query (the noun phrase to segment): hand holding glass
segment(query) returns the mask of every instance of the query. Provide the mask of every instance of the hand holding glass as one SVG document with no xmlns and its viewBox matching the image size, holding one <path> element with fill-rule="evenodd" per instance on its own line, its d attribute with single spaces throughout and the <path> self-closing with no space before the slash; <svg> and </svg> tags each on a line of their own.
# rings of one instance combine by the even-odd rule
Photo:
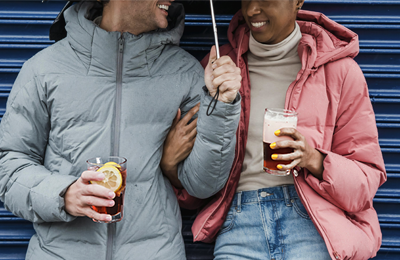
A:
<svg viewBox="0 0 400 260">
<path fill-rule="evenodd" d="M 97 184 L 105 187 L 116 193 L 114 199 L 114 206 L 110 207 L 91 206 L 93 210 L 99 213 L 104 214 L 108 214 L 112 217 L 111 221 L 107 222 L 100 221 L 93 219 L 93 221 L 101 223 L 111 223 L 121 221 L 123 217 L 123 209 L 124 197 L 126 186 L 126 174 L 127 176 L 126 164 L 127 160 L 122 157 L 111 156 L 109 157 L 98 157 L 87 160 L 87 164 L 88 170 L 100 172 L 104 174 L 105 178 L 101 181 L 91 181 L 92 184 Z"/>
<path fill-rule="evenodd" d="M 274 160 L 270 157 L 274 154 L 285 154 L 294 152 L 292 148 L 271 149 L 270 145 L 278 141 L 285 140 L 294 140 L 290 137 L 286 136 L 277 136 L 273 133 L 278 130 L 282 128 L 289 128 L 287 127 L 296 128 L 297 126 L 297 113 L 293 111 L 283 109 L 267 108 L 264 114 L 263 141 L 264 161 L 264 165 L 263 167 L 264 171 L 270 174 L 280 176 L 286 176 L 290 174 L 290 170 L 279 170 L 277 166 L 280 164 L 290 164 L 292 161 L 286 161 Z"/>
</svg>

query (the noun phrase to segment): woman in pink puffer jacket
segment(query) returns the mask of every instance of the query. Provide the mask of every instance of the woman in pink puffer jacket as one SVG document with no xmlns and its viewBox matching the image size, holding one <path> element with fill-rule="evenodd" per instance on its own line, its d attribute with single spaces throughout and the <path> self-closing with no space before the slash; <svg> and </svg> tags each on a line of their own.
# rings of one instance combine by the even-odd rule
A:
<svg viewBox="0 0 400 260">
<path fill-rule="evenodd" d="M 192 229 L 195 241 L 211 242 L 217 239 L 215 249 L 215 259 L 368 259 L 375 256 L 381 245 L 382 236 L 376 212 L 373 207 L 373 198 L 379 186 L 386 181 L 384 164 L 378 141 L 378 136 L 374 114 L 369 98 L 367 85 L 361 69 L 353 59 L 359 52 L 358 36 L 353 32 L 329 19 L 321 13 L 300 10 L 304 0 L 262 1 L 242 0 L 242 9 L 232 19 L 228 32 L 229 43 L 221 48 L 221 55 L 228 55 L 242 71 L 242 86 L 240 90 L 242 101 L 241 119 L 237 133 L 236 155 L 229 178 L 224 189 L 205 202 L 192 197 L 184 190 L 175 190 L 182 207 L 193 208 L 205 204 L 195 220 Z M 282 169 L 292 169 L 292 179 L 277 187 L 260 188 L 261 179 L 249 185 L 245 173 L 251 167 L 249 157 L 251 138 L 255 139 L 253 130 L 262 131 L 262 121 L 254 119 L 250 108 L 269 107 L 269 103 L 260 102 L 253 92 L 262 93 L 263 84 L 255 80 L 264 79 L 265 86 L 277 79 L 267 71 L 274 71 L 283 81 L 293 77 L 284 90 L 283 108 L 296 111 L 298 115 L 297 129 L 280 129 L 280 135 L 292 136 L 293 142 L 276 142 L 276 148 L 291 147 L 295 152 L 276 158 L 293 160 L 290 165 L 282 165 Z M 215 52 L 202 61 L 204 68 L 215 59 Z M 280 52 L 272 58 L 259 50 L 274 51 L 279 47 Z M 258 188 L 251 191 L 244 189 L 249 186 Z M 291 74 L 296 66 L 296 61 L 300 69 Z M 260 148 L 261 153 L 262 139 L 258 133 Z M 266 102 L 270 93 L 264 92 Z M 293 50 L 297 52 L 297 56 L 293 56 Z M 275 82 L 280 86 L 285 83 Z"/>
</svg>

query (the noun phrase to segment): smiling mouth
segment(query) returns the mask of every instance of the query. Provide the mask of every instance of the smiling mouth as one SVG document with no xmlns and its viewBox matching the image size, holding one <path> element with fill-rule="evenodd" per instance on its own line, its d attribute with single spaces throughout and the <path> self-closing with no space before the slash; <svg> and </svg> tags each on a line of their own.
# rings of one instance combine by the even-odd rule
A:
<svg viewBox="0 0 400 260">
<path fill-rule="evenodd" d="M 158 8 L 165 11 L 168 11 L 169 7 L 170 6 L 164 5 L 157 5 Z"/>
<path fill-rule="evenodd" d="M 251 22 L 251 25 L 256 28 L 260 28 L 261 27 L 267 23 L 266 21 L 262 22 Z"/>
</svg>

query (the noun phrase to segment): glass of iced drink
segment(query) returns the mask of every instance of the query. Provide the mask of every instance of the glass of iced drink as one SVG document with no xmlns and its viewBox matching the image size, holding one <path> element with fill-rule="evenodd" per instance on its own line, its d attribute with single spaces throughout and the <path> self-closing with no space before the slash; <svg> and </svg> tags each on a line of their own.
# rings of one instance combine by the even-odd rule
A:
<svg viewBox="0 0 400 260">
<path fill-rule="evenodd" d="M 283 109 L 270 108 L 266 108 L 264 115 L 263 140 L 264 166 L 263 167 L 264 171 L 270 174 L 280 176 L 286 176 L 290 174 L 290 170 L 279 170 L 277 167 L 278 164 L 290 164 L 291 161 L 272 160 L 271 155 L 274 154 L 283 154 L 292 153 L 293 149 L 289 148 L 277 149 L 271 149 L 270 144 L 278 141 L 285 140 L 294 140 L 290 137 L 286 136 L 276 136 L 274 132 L 282 128 L 297 128 L 297 112 Z"/>
<path fill-rule="evenodd" d="M 111 223 L 121 221 L 123 217 L 123 209 L 124 197 L 126 186 L 127 168 L 126 170 L 127 159 L 122 157 L 112 156 L 107 157 L 97 157 L 90 159 L 86 161 L 88 170 L 95 171 L 103 173 L 105 177 L 103 181 L 91 181 L 92 184 L 97 184 L 105 187 L 116 193 L 114 200 L 115 204 L 111 207 L 102 207 L 92 206 L 92 209 L 102 214 L 107 214 L 111 215 L 112 219 L 111 221 L 107 222 L 100 221 L 93 219 L 93 221 L 101 223 Z"/>
</svg>

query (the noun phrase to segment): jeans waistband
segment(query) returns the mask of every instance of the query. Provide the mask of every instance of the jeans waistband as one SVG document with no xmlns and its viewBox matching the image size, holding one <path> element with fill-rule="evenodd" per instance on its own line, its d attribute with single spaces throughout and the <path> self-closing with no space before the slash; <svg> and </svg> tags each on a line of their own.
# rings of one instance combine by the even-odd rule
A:
<svg viewBox="0 0 400 260">
<path fill-rule="evenodd" d="M 241 191 L 236 193 L 232 202 L 232 205 L 239 205 L 249 203 L 268 201 L 275 200 L 284 200 L 287 204 L 291 204 L 290 202 L 292 198 L 298 198 L 298 195 L 294 186 L 295 185 L 283 185 L 285 186 L 280 186 L 255 190 L 247 191 Z"/>
</svg>

